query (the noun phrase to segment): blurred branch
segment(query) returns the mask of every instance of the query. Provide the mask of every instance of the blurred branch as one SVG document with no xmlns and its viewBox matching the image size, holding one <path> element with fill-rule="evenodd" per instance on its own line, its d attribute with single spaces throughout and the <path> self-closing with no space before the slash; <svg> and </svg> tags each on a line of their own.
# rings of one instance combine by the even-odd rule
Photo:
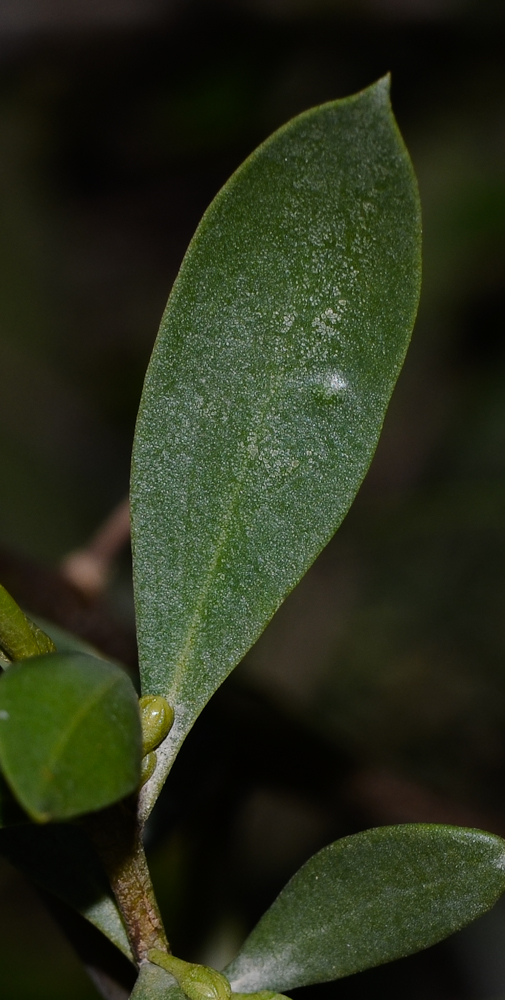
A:
<svg viewBox="0 0 505 1000">
<path fill-rule="evenodd" d="M 0 547 L 0 580 L 24 610 L 52 622 L 87 641 L 106 655 L 123 663 L 133 669 L 137 668 L 137 653 L 134 629 L 118 619 L 104 596 L 93 598 L 86 597 L 57 570 L 43 565 L 21 554 Z"/>
<path fill-rule="evenodd" d="M 61 575 L 86 597 L 95 598 L 104 591 L 110 576 L 113 564 L 120 552 L 129 542 L 130 534 L 129 501 L 126 497 L 112 512 L 91 539 L 87 546 L 71 553 L 65 557 L 60 566 Z"/>
</svg>

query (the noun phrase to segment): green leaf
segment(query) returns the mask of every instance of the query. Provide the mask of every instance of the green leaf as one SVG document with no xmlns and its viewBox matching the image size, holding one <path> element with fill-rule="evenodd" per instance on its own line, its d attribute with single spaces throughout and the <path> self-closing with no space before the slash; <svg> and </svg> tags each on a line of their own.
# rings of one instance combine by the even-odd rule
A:
<svg viewBox="0 0 505 1000">
<path fill-rule="evenodd" d="M 187 1000 L 183 992 L 177 985 L 173 977 L 163 969 L 151 963 L 145 963 L 141 967 L 139 975 L 135 987 L 131 996 L 131 1000 Z"/>
<path fill-rule="evenodd" d="M 354 97 L 320 106 L 294 119 L 271 137 L 239 169 L 209 207 L 190 246 L 168 303 L 146 378 L 134 444 L 132 480 L 132 520 L 138 635 L 143 693 L 163 694 L 176 710 L 175 726 L 159 754 L 159 766 L 146 791 L 148 810 L 176 752 L 204 704 L 260 634 L 272 615 L 339 526 L 354 498 L 375 451 L 385 411 L 404 358 L 416 312 L 420 278 L 420 211 L 414 174 L 390 107 L 387 78 Z"/>
<path fill-rule="evenodd" d="M 137 696 L 129 679 L 124 672 L 113 664 L 82 654 L 61 654 L 55 653 L 14 664 L 0 678 L 0 763 L 7 781 L 24 809 L 37 821 L 64 819 L 103 808 L 136 790 L 140 779 L 141 735 Z"/>
<path fill-rule="evenodd" d="M 299 986 L 333 980 L 410 954 L 431 945 L 467 924 L 488 910 L 505 890 L 505 840 L 476 830 L 434 825 L 407 825 L 374 829 L 342 839 L 318 852 L 297 872 L 259 922 L 232 963 L 224 971 L 234 991 L 245 992 L 266 989 L 281 991 Z"/>
<path fill-rule="evenodd" d="M 17 661 L 55 651 L 55 646 L 51 639 L 33 622 L 26 616 L 5 588 L 0 584 L 0 650 L 4 655 L 2 661 Z"/>
<path fill-rule="evenodd" d="M 126 933 L 117 907 L 111 895 L 108 883 L 98 858 L 82 830 L 76 826 L 56 824 L 44 827 L 28 824 L 24 826 L 0 830 L 0 852 L 7 860 L 44 889 L 48 890 L 79 912 L 121 950 L 126 957 L 133 961 Z"/>
</svg>

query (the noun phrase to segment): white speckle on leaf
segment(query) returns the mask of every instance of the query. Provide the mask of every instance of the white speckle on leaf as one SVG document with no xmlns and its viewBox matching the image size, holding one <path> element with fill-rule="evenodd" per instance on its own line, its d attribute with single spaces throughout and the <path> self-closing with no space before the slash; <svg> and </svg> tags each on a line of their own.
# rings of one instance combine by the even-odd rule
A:
<svg viewBox="0 0 505 1000">
<path fill-rule="evenodd" d="M 258 456 L 259 451 L 257 441 L 257 436 L 255 433 L 251 433 L 248 438 L 247 449 L 250 456 L 254 458 Z"/>
<path fill-rule="evenodd" d="M 505 854 L 502 854 L 499 860 L 496 861 L 496 867 L 497 867 L 501 870 L 505 870 Z"/>
<path fill-rule="evenodd" d="M 10 713 L 5 710 L 0 710 L 0 720 L 5 721 L 9 719 L 10 718 L 9 714 Z"/>
<path fill-rule="evenodd" d="M 331 376 L 329 385 L 330 389 L 333 393 L 337 393 L 342 391 L 347 388 L 347 382 L 343 376 L 337 372 Z"/>
<path fill-rule="evenodd" d="M 295 318 L 294 314 L 288 314 L 283 317 L 282 326 L 284 332 L 287 332 L 292 326 L 294 322 Z"/>
</svg>

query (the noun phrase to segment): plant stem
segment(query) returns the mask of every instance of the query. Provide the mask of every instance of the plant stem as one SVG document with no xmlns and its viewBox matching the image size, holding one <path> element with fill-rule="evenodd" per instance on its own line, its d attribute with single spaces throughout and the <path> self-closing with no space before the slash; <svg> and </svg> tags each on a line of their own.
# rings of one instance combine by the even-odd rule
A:
<svg viewBox="0 0 505 1000">
<path fill-rule="evenodd" d="M 124 922 L 135 960 L 138 965 L 147 959 L 147 954 L 153 947 L 166 953 L 170 951 L 153 888 L 142 842 L 142 835 L 137 819 L 136 801 L 128 800 L 86 818 L 85 825 L 105 868 Z"/>
</svg>

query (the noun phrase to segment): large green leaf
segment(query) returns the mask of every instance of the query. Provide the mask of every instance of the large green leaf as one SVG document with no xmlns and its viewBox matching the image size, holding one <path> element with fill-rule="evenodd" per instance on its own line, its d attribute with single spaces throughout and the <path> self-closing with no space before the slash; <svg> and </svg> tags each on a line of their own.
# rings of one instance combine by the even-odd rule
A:
<svg viewBox="0 0 505 1000">
<path fill-rule="evenodd" d="M 44 827 L 28 824 L 0 830 L 0 853 L 12 864 L 44 889 L 48 890 L 78 911 L 120 949 L 129 959 L 133 960 L 126 933 L 117 907 L 112 897 L 107 880 L 97 856 L 82 830 L 75 825 L 52 824 Z"/>
<path fill-rule="evenodd" d="M 131 1000 L 187 1000 L 184 993 L 177 985 L 173 977 L 163 969 L 150 963 L 146 963 L 141 966 L 139 975 L 135 987 L 131 996 Z"/>
<path fill-rule="evenodd" d="M 224 971 L 235 992 L 250 992 L 264 989 L 281 990 L 336 979 L 404 956 L 434 944 L 488 910 L 505 890 L 505 840 L 477 830 L 431 825 L 408 825 L 380 828 L 344 838 L 318 852 L 294 876 L 256 926 L 232 963 Z"/>
<path fill-rule="evenodd" d="M 0 678 L 0 764 L 10 786 L 20 803 L 33 819 L 42 822 L 52 819 L 65 819 L 102 808 L 134 791 L 140 781 L 141 731 L 137 697 L 130 681 L 124 672 L 113 664 L 81 653 L 65 654 L 53 653 L 12 665 Z"/>
<path fill-rule="evenodd" d="M 132 519 L 138 634 L 143 692 L 163 694 L 176 709 L 174 728 L 158 755 L 159 765 L 145 793 L 148 811 L 177 749 L 203 705 L 252 644 L 343 519 L 369 466 L 414 323 L 420 280 L 420 213 L 414 174 L 390 108 L 387 78 L 360 94 L 316 108 L 294 119 L 270 138 L 242 165 L 209 207 L 188 250 L 165 312 L 146 378 L 134 444 L 132 480 Z"/>
</svg>

